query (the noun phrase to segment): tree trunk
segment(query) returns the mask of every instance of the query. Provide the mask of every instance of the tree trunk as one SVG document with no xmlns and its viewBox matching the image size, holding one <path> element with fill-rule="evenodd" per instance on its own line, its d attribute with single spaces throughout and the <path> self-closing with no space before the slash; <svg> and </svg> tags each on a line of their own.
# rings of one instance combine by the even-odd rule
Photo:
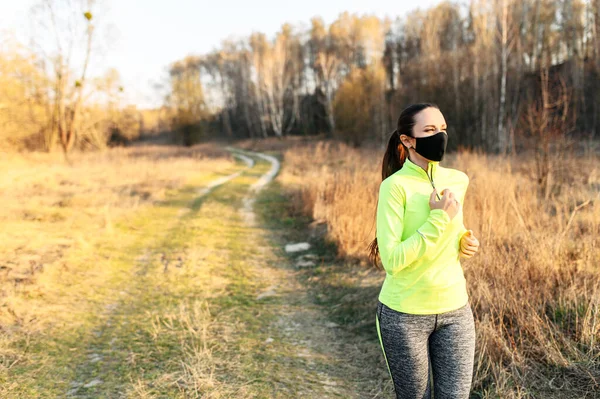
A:
<svg viewBox="0 0 600 399">
<path fill-rule="evenodd" d="M 507 35 L 508 23 L 507 0 L 502 0 L 501 29 L 501 77 L 500 94 L 498 118 L 498 151 L 501 155 L 506 153 L 506 136 L 504 126 L 504 113 L 506 98 L 507 63 L 508 51 Z"/>
</svg>

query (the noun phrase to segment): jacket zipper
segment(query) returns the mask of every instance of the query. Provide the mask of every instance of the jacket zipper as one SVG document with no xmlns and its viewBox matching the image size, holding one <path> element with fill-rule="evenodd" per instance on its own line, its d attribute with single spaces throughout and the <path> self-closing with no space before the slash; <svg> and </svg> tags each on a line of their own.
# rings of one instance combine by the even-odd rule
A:
<svg viewBox="0 0 600 399">
<path fill-rule="evenodd" d="M 430 181 L 433 188 L 436 189 L 433 181 L 432 170 L 432 163 L 430 162 L 428 162 L 428 170 L 427 175 Z M 439 195 L 439 193 L 436 193 L 438 200 L 441 200 L 441 198 Z M 429 172 L 431 169 L 431 177 Z"/>
</svg>

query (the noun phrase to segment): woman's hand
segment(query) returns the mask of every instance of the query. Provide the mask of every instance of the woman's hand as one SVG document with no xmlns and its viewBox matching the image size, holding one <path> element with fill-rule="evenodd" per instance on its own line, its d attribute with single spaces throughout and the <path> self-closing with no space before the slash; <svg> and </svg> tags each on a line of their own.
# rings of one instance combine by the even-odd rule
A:
<svg viewBox="0 0 600 399">
<path fill-rule="evenodd" d="M 452 220 L 460 210 L 461 205 L 455 197 L 455 195 L 450 189 L 446 188 L 447 189 L 442 190 L 442 196 L 440 200 L 436 201 L 437 190 L 435 188 L 430 195 L 429 204 L 431 209 L 441 209 L 445 211 L 449 216 Z"/>
<path fill-rule="evenodd" d="M 473 234 L 472 230 L 469 229 L 467 232 L 462 235 L 460 242 L 460 256 L 464 258 L 470 258 L 478 251 L 479 247 L 479 242 L 477 238 Z"/>
</svg>

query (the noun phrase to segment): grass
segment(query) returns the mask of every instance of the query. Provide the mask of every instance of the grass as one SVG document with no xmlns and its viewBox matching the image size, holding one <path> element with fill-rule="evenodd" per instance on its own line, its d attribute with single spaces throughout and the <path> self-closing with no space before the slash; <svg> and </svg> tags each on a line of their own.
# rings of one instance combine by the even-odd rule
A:
<svg viewBox="0 0 600 399">
<path fill-rule="evenodd" d="M 328 324 L 324 309 L 314 301 L 273 239 L 277 231 L 247 225 L 240 210 L 250 185 L 269 169 L 269 164 L 257 158 L 257 166 L 198 199 L 199 181 L 208 182 L 206 175 L 197 178 L 192 173 L 184 183 L 170 189 L 159 199 L 130 211 L 115 214 L 102 230 L 75 230 L 68 233 L 84 237 L 86 245 L 65 247 L 60 259 L 61 267 L 46 264 L 26 285 L 18 284 L 2 297 L 4 309 L 10 306 L 11 312 L 2 319 L 3 340 L 0 344 L 0 397 L 64 397 L 201 398 L 325 397 L 361 397 L 378 395 L 379 389 L 364 362 L 348 363 L 347 336 Z M 211 171 L 210 160 L 199 160 L 196 169 Z M 272 200 L 255 208 L 263 210 L 276 204 Z M 243 165 L 229 163 L 229 173 L 240 169 Z M 269 187 L 267 191 L 275 200 L 278 193 Z M 287 223 L 298 223 L 291 217 Z"/>
<path fill-rule="evenodd" d="M 136 210 L 136 214 L 121 212 L 99 231 L 83 229 L 71 229 L 68 234 L 80 238 L 77 245 L 67 245 L 56 263 L 46 264 L 24 284 L 13 278 L 19 271 L 7 274 L 2 299 L 2 330 L 7 332 L 1 345 L 0 392 L 3 397 L 38 397 L 61 396 L 73 388 L 80 389 L 94 375 L 103 375 L 103 384 L 88 388 L 90 394 L 121 389 L 122 377 L 129 376 L 133 382 L 142 378 L 130 364 L 137 364 L 145 370 L 151 364 L 158 370 L 164 369 L 152 356 L 153 350 L 145 351 L 153 343 L 167 360 L 171 350 L 181 344 L 180 339 L 148 341 L 150 331 L 142 325 L 154 316 L 149 311 L 169 314 L 183 305 L 169 283 L 174 277 L 183 282 L 194 281 L 186 264 L 189 260 L 183 251 L 183 243 L 188 240 L 186 221 L 201 204 L 196 198 L 195 187 L 220 175 L 217 171 L 226 163 L 223 158 L 212 165 L 208 162 L 200 163 L 206 173 L 197 173 L 183 186 L 166 190 L 162 199 Z M 183 263 L 164 274 L 164 264 L 156 257 L 165 254 L 168 259 L 177 256 Z M 21 223 L 19 227 L 23 237 L 34 237 L 39 228 Z M 190 203 L 193 212 L 181 215 L 181 204 Z M 182 174 L 184 159 L 171 165 Z M 90 363 L 88 358 L 103 358 L 109 351 L 111 360 L 98 360 Z M 126 342 L 107 340 L 109 336 L 126 337 Z M 55 226 L 50 226 L 49 233 L 67 233 Z M 6 240 L 3 249 L 9 253 L 11 241 Z M 242 166 L 229 163 L 229 170 L 234 171 Z M 52 221 L 39 219 L 38 224 L 49 225 Z M 29 245 L 27 250 L 34 253 L 40 249 Z M 44 260 L 44 255 L 37 255 L 37 259 Z M 182 290 L 195 288 L 183 285 Z"/>
</svg>

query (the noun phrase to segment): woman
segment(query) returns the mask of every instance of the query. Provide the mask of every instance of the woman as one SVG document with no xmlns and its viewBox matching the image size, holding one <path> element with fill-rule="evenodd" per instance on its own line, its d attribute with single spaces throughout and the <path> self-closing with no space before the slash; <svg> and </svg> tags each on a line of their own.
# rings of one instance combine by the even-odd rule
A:
<svg viewBox="0 0 600 399">
<path fill-rule="evenodd" d="M 376 318 L 377 333 L 394 386 L 397 398 L 412 399 L 430 398 L 434 394 L 436 398 L 469 398 L 472 379 L 475 345 L 474 319 L 468 299 L 465 280 L 459 258 L 471 258 L 479 249 L 479 241 L 463 224 L 462 206 L 469 179 L 464 172 L 439 165 L 446 151 L 447 137 L 445 119 L 436 105 L 425 103 L 412 105 L 403 110 L 398 120 L 397 129 L 390 138 L 383 161 L 376 220 L 376 237 L 370 246 L 370 258 L 376 264 L 379 255 L 386 274 L 378 299 Z"/>
</svg>

